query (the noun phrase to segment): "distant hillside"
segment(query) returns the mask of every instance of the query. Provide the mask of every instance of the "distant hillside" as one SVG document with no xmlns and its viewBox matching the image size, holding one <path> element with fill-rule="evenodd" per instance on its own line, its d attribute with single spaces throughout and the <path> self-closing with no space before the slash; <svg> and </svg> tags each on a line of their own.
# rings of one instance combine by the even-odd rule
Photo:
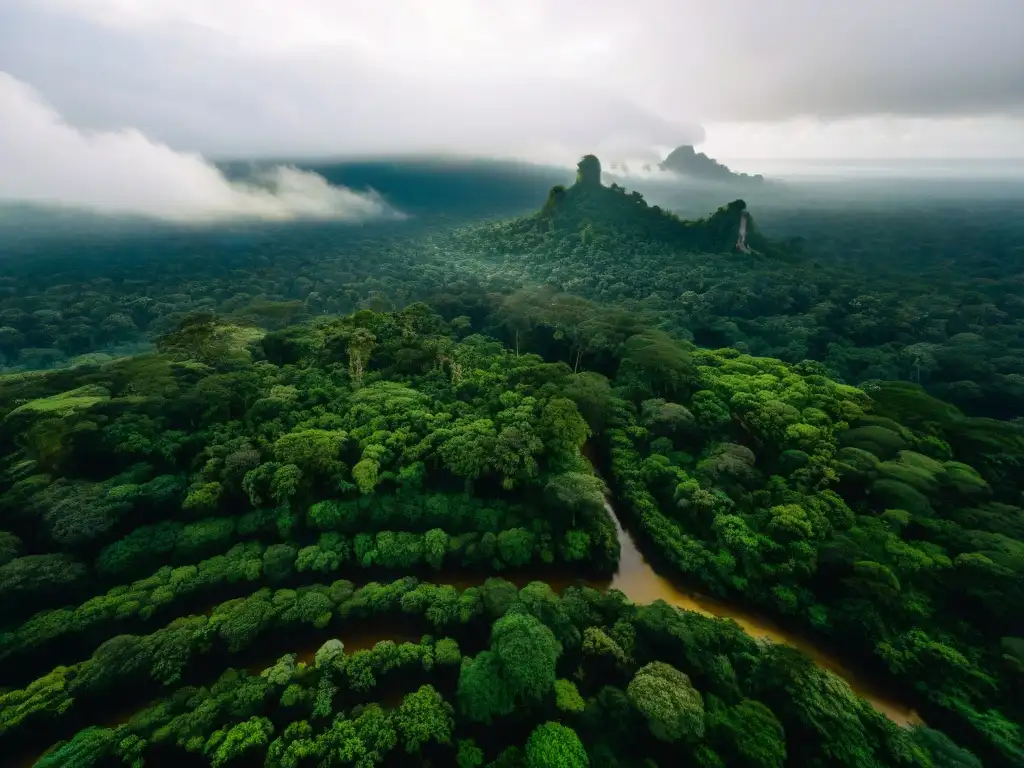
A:
<svg viewBox="0 0 1024 768">
<path fill-rule="evenodd" d="M 697 179 L 720 182 L 735 182 L 747 184 L 760 184 L 764 182 L 764 178 L 760 175 L 751 175 L 735 172 L 704 153 L 698 153 L 690 144 L 676 147 L 659 166 L 662 170 Z"/>
<path fill-rule="evenodd" d="M 758 232 L 743 200 L 736 200 L 720 208 L 709 217 L 688 221 L 656 206 L 650 206 L 639 192 L 630 192 L 618 185 L 604 186 L 601 182 L 601 163 L 594 155 L 588 155 L 579 162 L 576 183 L 569 187 L 559 185 L 552 188 L 547 201 L 539 213 L 521 220 L 513 226 L 523 235 L 532 230 L 538 233 L 579 236 L 582 241 L 603 235 L 661 243 L 683 250 L 718 253 L 736 251 L 774 255 L 779 247 Z"/>
<path fill-rule="evenodd" d="M 520 215 L 532 209 L 538 197 L 553 185 L 571 181 L 570 169 L 527 163 L 476 158 L 442 157 L 397 157 L 343 161 L 318 161 L 263 160 L 254 167 L 284 163 L 321 174 L 328 182 L 359 190 L 374 189 L 398 210 L 417 216 L 440 216 L 456 220 L 467 217 Z M 252 172 L 254 163 L 222 163 L 221 167 L 231 178 L 244 178 Z"/>
</svg>

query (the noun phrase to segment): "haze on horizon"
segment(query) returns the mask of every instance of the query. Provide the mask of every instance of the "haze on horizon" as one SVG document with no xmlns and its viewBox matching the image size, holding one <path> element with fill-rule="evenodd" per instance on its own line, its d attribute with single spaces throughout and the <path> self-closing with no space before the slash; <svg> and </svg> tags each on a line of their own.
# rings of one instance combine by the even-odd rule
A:
<svg viewBox="0 0 1024 768">
<path fill-rule="evenodd" d="M 1024 158 L 1024 9 L 1017 0 L 979 0 L 940 6 L 921 0 L 825 4 L 811 0 L 782 0 L 769 6 L 735 2 L 643 0 L 627 4 L 596 0 L 580 11 L 556 0 L 527 0 L 503 5 L 451 0 L 364 3 L 305 0 L 4 0 L 0 10 L 0 200 L 27 200 L 176 218 L 238 216 L 363 218 L 395 214 L 367 195 L 330 186 L 315 174 L 283 169 L 259 186 L 232 184 L 205 158 L 330 157 L 440 153 L 508 157 L 565 164 L 587 151 L 653 161 L 679 143 L 701 143 L 701 150 L 720 158 Z"/>
</svg>

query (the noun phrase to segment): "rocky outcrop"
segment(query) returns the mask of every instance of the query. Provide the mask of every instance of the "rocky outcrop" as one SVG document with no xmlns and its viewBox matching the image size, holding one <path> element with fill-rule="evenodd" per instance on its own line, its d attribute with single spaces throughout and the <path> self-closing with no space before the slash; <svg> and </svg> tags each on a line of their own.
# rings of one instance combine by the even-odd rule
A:
<svg viewBox="0 0 1024 768">
<path fill-rule="evenodd" d="M 737 239 L 735 248 L 738 251 L 745 253 L 751 253 L 750 249 L 746 242 L 747 226 L 748 218 L 748 214 L 744 209 L 741 214 Z"/>
<path fill-rule="evenodd" d="M 649 204 L 638 191 L 630 191 L 615 183 L 605 187 L 601 182 L 601 163 L 595 155 L 586 155 L 578 162 L 576 183 L 568 187 L 559 185 L 552 188 L 542 210 L 535 216 L 521 220 L 520 227 L 523 231 L 534 229 L 547 236 L 574 238 L 584 241 L 597 237 L 606 237 L 611 241 L 627 238 L 662 243 L 681 249 L 717 253 L 736 251 L 749 254 L 770 254 L 774 249 L 773 244 L 760 234 L 742 199 L 736 199 L 704 218 L 687 221 L 670 212 Z"/>
<path fill-rule="evenodd" d="M 577 166 L 577 184 L 587 187 L 596 187 L 601 186 L 601 179 L 602 169 L 600 161 L 595 155 L 588 154 L 581 159 Z"/>
<path fill-rule="evenodd" d="M 755 184 L 761 184 L 764 180 L 761 175 L 751 175 L 734 172 L 724 165 L 703 153 L 698 153 L 692 145 L 683 145 L 673 150 L 659 166 L 663 171 L 667 171 L 691 178 L 710 181 Z"/>
</svg>

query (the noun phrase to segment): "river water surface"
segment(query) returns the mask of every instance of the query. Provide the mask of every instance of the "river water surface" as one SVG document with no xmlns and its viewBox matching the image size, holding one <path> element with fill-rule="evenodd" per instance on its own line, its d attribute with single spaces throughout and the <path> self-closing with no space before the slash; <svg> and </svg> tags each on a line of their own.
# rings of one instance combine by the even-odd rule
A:
<svg viewBox="0 0 1024 768">
<path fill-rule="evenodd" d="M 789 645 L 805 653 L 819 666 L 832 672 L 846 681 L 855 693 L 898 724 L 908 726 L 923 722 L 917 712 L 885 692 L 880 686 L 842 663 L 805 636 L 784 629 L 770 619 L 733 603 L 724 601 L 684 588 L 656 572 L 639 549 L 632 533 L 624 528 L 611 504 L 606 501 L 606 509 L 615 526 L 621 549 L 618 571 L 609 579 L 558 578 L 558 574 L 522 572 L 500 575 L 520 588 L 535 580 L 546 581 L 558 594 L 571 585 L 584 583 L 599 590 L 618 589 L 636 604 L 648 604 L 660 599 L 671 605 L 707 616 L 732 619 L 751 636 Z M 347 652 L 373 647 L 377 641 L 418 642 L 420 632 L 365 621 L 355 626 L 337 629 L 331 634 L 343 641 Z M 426 579 L 434 583 L 451 585 L 461 590 L 480 585 L 481 578 L 468 578 L 465 573 L 444 571 Z M 306 644 L 294 650 L 300 660 L 310 662 L 320 646 L 320 642 Z M 250 672 L 257 673 L 277 659 L 269 658 L 264 662 L 251 665 Z"/>
<path fill-rule="evenodd" d="M 615 525 L 621 548 L 619 568 L 610 581 L 591 585 L 600 588 L 614 588 L 620 590 L 636 604 L 647 604 L 660 599 L 674 606 L 708 616 L 733 619 L 750 635 L 795 647 L 813 659 L 819 666 L 832 672 L 845 680 L 855 693 L 898 724 L 905 725 L 920 724 L 922 720 L 916 711 L 893 698 L 822 650 L 806 638 L 783 629 L 766 617 L 760 616 L 729 603 L 720 601 L 697 592 L 683 590 L 676 584 L 656 572 L 640 551 L 631 533 L 624 529 L 614 509 L 606 501 L 606 508 Z"/>
<path fill-rule="evenodd" d="M 606 508 L 615 526 L 621 550 L 618 570 L 611 579 L 585 581 L 590 586 L 602 590 L 612 588 L 620 590 L 635 604 L 648 604 L 660 599 L 673 606 L 708 616 L 732 619 L 751 636 L 789 645 L 805 653 L 819 666 L 832 672 L 846 681 L 855 693 L 898 724 L 906 726 L 923 723 L 916 711 L 889 695 L 871 681 L 847 667 L 805 637 L 783 629 L 768 618 L 729 603 L 683 588 L 657 573 L 640 551 L 632 534 L 624 528 L 611 504 L 606 501 Z M 421 633 L 407 628 L 367 621 L 356 626 L 340 628 L 330 634 L 343 640 L 347 654 L 372 647 L 379 641 L 418 642 Z M 298 660 L 310 663 L 324 641 L 322 636 L 316 643 L 308 642 L 290 650 L 298 655 Z M 434 583 L 451 585 L 463 589 L 480 584 L 454 574 L 452 579 L 443 573 L 431 579 Z M 106 719 L 103 726 L 114 727 L 125 722 L 140 708 L 136 706 Z M 256 674 L 274 663 L 278 657 L 274 656 L 245 665 L 250 674 Z M 548 582 L 557 592 L 581 580 L 537 577 Z M 520 588 L 533 579 L 529 573 L 505 576 Z M 33 765 L 38 756 L 15 758 L 12 765 Z"/>
</svg>

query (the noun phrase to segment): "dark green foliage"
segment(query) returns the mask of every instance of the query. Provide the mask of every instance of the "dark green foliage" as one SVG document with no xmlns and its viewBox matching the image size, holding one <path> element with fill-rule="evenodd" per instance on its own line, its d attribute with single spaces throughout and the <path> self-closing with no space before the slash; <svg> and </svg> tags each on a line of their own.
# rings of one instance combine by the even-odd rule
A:
<svg viewBox="0 0 1024 768">
<path fill-rule="evenodd" d="M 18 556 L 22 547 L 22 543 L 18 537 L 6 531 L 0 531 L 0 566 L 5 565 Z"/>
<path fill-rule="evenodd" d="M 696 740 L 704 735 L 704 706 L 700 694 L 693 688 L 688 677 L 671 666 L 662 662 L 652 662 L 639 670 L 629 684 L 627 691 L 630 700 L 645 718 L 653 735 L 665 741 Z"/>
<path fill-rule="evenodd" d="M 555 681 L 556 661 L 562 650 L 553 633 L 537 620 L 532 617 L 519 614 L 510 614 L 495 622 L 492 632 L 491 648 L 498 662 L 500 675 L 510 694 L 525 701 L 538 700 L 550 691 Z"/>
<path fill-rule="evenodd" d="M 414 754 L 429 742 L 444 744 L 450 744 L 454 723 L 451 707 L 431 685 L 421 687 L 417 692 L 406 695 L 395 714 L 395 724 L 407 753 Z"/>
<path fill-rule="evenodd" d="M 1021 650 L 1024 435 L 1019 303 L 1003 225 L 981 214 L 959 253 L 947 261 L 932 234 L 902 220 L 897 261 L 878 228 L 859 227 L 856 260 L 848 223 L 824 214 L 813 262 L 760 232 L 742 199 L 689 223 L 601 179 L 600 163 L 588 156 L 575 186 L 553 188 L 542 213 L 511 222 L 408 233 L 283 226 L 277 235 L 247 232 L 244 258 L 188 255 L 207 235 L 181 233 L 176 257 L 145 267 L 104 251 L 103 273 L 85 257 L 44 272 L 17 264 L 0 281 L 0 364 L 16 371 L 0 376 L 0 661 L 6 688 L 0 696 L 0 745 L 6 754 L 64 737 L 40 764 L 264 764 L 274 766 L 403 764 L 474 765 L 934 766 L 1021 763 Z M 734 625 L 576 585 L 559 593 L 536 579 L 522 588 L 485 576 L 500 571 L 566 581 L 615 570 L 620 548 L 593 465 L 604 468 L 611 496 L 664 566 L 725 599 L 736 597 L 865 663 L 894 697 L 913 704 L 944 730 L 899 729 L 795 650 L 753 642 Z M 452 636 L 405 643 L 359 634 L 377 617 Z M 99 349 L 121 352 L 154 338 L 158 354 L 70 358 Z M 461 588 L 394 577 L 457 573 Z M 247 666 L 264 658 L 262 675 L 231 669 L 213 682 L 218 666 Z M 126 723 L 112 716 L 157 698 Z"/>
<path fill-rule="evenodd" d="M 580 713 L 584 711 L 586 705 L 577 688 L 571 681 L 565 680 L 557 680 L 554 686 L 555 698 L 555 706 L 561 711 L 567 713 Z"/>
<path fill-rule="evenodd" d="M 472 739 L 467 740 L 460 740 L 458 746 L 458 751 L 456 761 L 458 768 L 477 768 L 484 763 L 484 755 L 482 750 L 476 745 Z"/>
<path fill-rule="evenodd" d="M 976 757 L 969 752 L 959 747 L 941 732 L 921 725 L 913 730 L 912 737 L 915 742 L 927 751 L 935 768 L 979 768 L 983 764 Z"/>
<path fill-rule="evenodd" d="M 0 723 L 6 734 L 23 733 L 28 724 L 57 723 L 83 699 L 100 702 L 99 692 L 116 690 L 132 698 L 131 680 L 151 674 L 169 694 L 114 728 L 84 730 L 51 752 L 50 763 L 145 757 L 154 748 L 204 755 L 206 760 L 225 764 L 237 757 L 283 766 L 298 766 L 307 758 L 327 762 L 363 759 L 375 764 L 395 750 L 410 757 L 431 755 L 446 764 L 481 765 L 485 756 L 476 743 L 456 736 L 486 712 L 493 718 L 482 742 L 503 761 L 518 759 L 508 743 L 510 717 L 532 725 L 520 759 L 535 765 L 586 765 L 611 755 L 698 760 L 722 759 L 744 765 L 780 766 L 786 758 L 856 766 L 863 757 L 883 766 L 903 764 L 895 755 L 914 753 L 910 736 L 855 698 L 841 682 L 795 651 L 755 643 L 733 625 L 657 604 L 641 608 L 622 600 L 609 601 L 596 591 L 577 590 L 551 607 L 576 615 L 588 639 L 604 632 L 594 621 L 611 620 L 615 644 L 637 645 L 640 667 L 632 678 L 615 675 L 627 689 L 605 685 L 586 703 L 573 682 L 555 678 L 560 649 L 550 630 L 515 604 L 494 624 L 491 648 L 464 660 L 458 679 L 458 714 L 439 690 L 460 653 L 453 639 L 424 637 L 419 644 L 385 641 L 350 654 L 337 639 L 321 645 L 312 662 L 298 662 L 294 653 L 283 656 L 256 675 L 230 669 L 208 688 L 182 687 L 173 672 L 187 667 L 190 655 L 208 654 L 206 627 L 242 619 L 238 601 L 215 608 L 213 615 L 175 622 L 150 636 L 113 638 L 87 661 L 70 669 L 58 668 L 29 687 L 0 696 Z M 425 603 L 417 601 L 419 615 L 427 616 L 449 588 L 405 580 L 386 585 L 370 585 L 354 593 L 345 585 L 313 589 L 350 621 L 358 609 L 364 617 L 395 610 L 394 600 L 418 594 L 433 596 Z M 291 639 L 300 637 L 303 618 L 292 611 L 302 591 L 280 590 L 271 596 L 265 590 L 248 598 L 271 605 L 271 623 L 280 625 Z M 912 734 L 919 755 L 972 765 L 970 755 L 936 732 L 918 728 Z M 439 682 L 412 688 L 390 711 L 364 702 L 377 688 L 424 674 Z M 637 741 L 635 730 L 646 722 L 659 740 Z M 545 721 L 555 712 L 573 720 L 573 726 Z M 729 668 L 729 691 L 713 680 Z M 692 680 L 730 698 L 697 691 Z M 591 605 L 592 618 L 583 618 L 580 601 Z M 595 669 L 577 675 L 588 687 Z M 454 594 L 459 600 L 476 592 L 472 588 Z"/>
<path fill-rule="evenodd" d="M 104 760 L 108 760 L 114 756 L 118 738 L 112 730 L 101 728 L 88 728 L 79 732 L 68 742 L 48 752 L 35 764 L 43 768 L 76 768 L 103 764 Z"/>
<path fill-rule="evenodd" d="M 739 765 L 746 765 L 755 768 L 781 768 L 786 758 L 785 734 L 782 726 L 769 708 L 757 701 L 746 699 L 731 707 L 716 699 L 711 699 L 708 715 L 709 740 L 715 745 L 717 751 Z"/>
<path fill-rule="evenodd" d="M 464 658 L 459 680 L 458 695 L 462 714 L 471 719 L 489 723 L 495 717 L 510 714 L 517 704 L 535 703 L 545 696 L 555 684 L 557 660 L 562 649 L 551 630 L 531 616 L 515 613 L 509 613 L 495 622 L 492 633 L 491 648 L 470 659 Z"/>
<path fill-rule="evenodd" d="M 276 584 L 286 582 L 293 571 L 297 552 L 295 547 L 283 544 L 269 546 L 263 556 L 262 564 L 264 573 L 269 582 Z"/>
<path fill-rule="evenodd" d="M 577 734 L 572 728 L 553 722 L 549 722 L 537 727 L 530 736 L 525 748 L 526 768 L 585 768 L 589 763 L 586 751 Z"/>
<path fill-rule="evenodd" d="M 695 395 L 680 402 L 695 415 L 699 430 L 668 439 L 656 416 L 663 403 L 634 397 L 635 408 L 620 408 L 610 435 L 614 483 L 643 529 L 669 561 L 719 594 L 741 593 L 754 602 L 790 616 L 887 669 L 957 721 L 957 734 L 978 750 L 1005 760 L 1021 751 L 1020 732 L 1002 720 L 1019 708 L 996 684 L 1001 668 L 993 662 L 1000 638 L 1011 629 L 1020 606 L 1021 550 L 1016 540 L 1005 537 L 1020 513 L 1002 475 L 992 474 L 994 484 L 937 439 L 885 417 L 864 415 L 874 402 L 859 391 L 818 376 L 805 376 L 780 363 L 725 350 L 696 353 Z M 923 399 L 932 415 L 916 425 L 954 432 L 942 419 L 960 425 L 965 419 L 915 388 L 888 389 L 888 409 L 913 398 Z M 971 498 L 987 505 L 988 512 L 968 510 Z M 714 403 L 717 416 L 706 418 L 707 403 Z M 994 537 L 973 527 L 982 525 L 1001 534 Z M 993 468 L 992 458 L 982 457 L 980 467 Z M 995 495 L 1008 507 L 990 506 Z"/>
<path fill-rule="evenodd" d="M 149 568 L 165 559 L 173 551 L 183 534 L 184 525 L 171 521 L 166 521 L 150 526 L 143 526 L 104 548 L 100 553 L 96 563 L 97 571 L 106 576 L 123 578 Z"/>
<path fill-rule="evenodd" d="M 77 588 L 85 578 L 86 568 L 66 554 L 47 554 L 45 555 L 29 555 L 11 560 L 0 567 L 0 601 L 9 605 L 27 605 L 37 601 L 43 603 L 51 601 L 54 597 L 66 595 Z"/>
</svg>

